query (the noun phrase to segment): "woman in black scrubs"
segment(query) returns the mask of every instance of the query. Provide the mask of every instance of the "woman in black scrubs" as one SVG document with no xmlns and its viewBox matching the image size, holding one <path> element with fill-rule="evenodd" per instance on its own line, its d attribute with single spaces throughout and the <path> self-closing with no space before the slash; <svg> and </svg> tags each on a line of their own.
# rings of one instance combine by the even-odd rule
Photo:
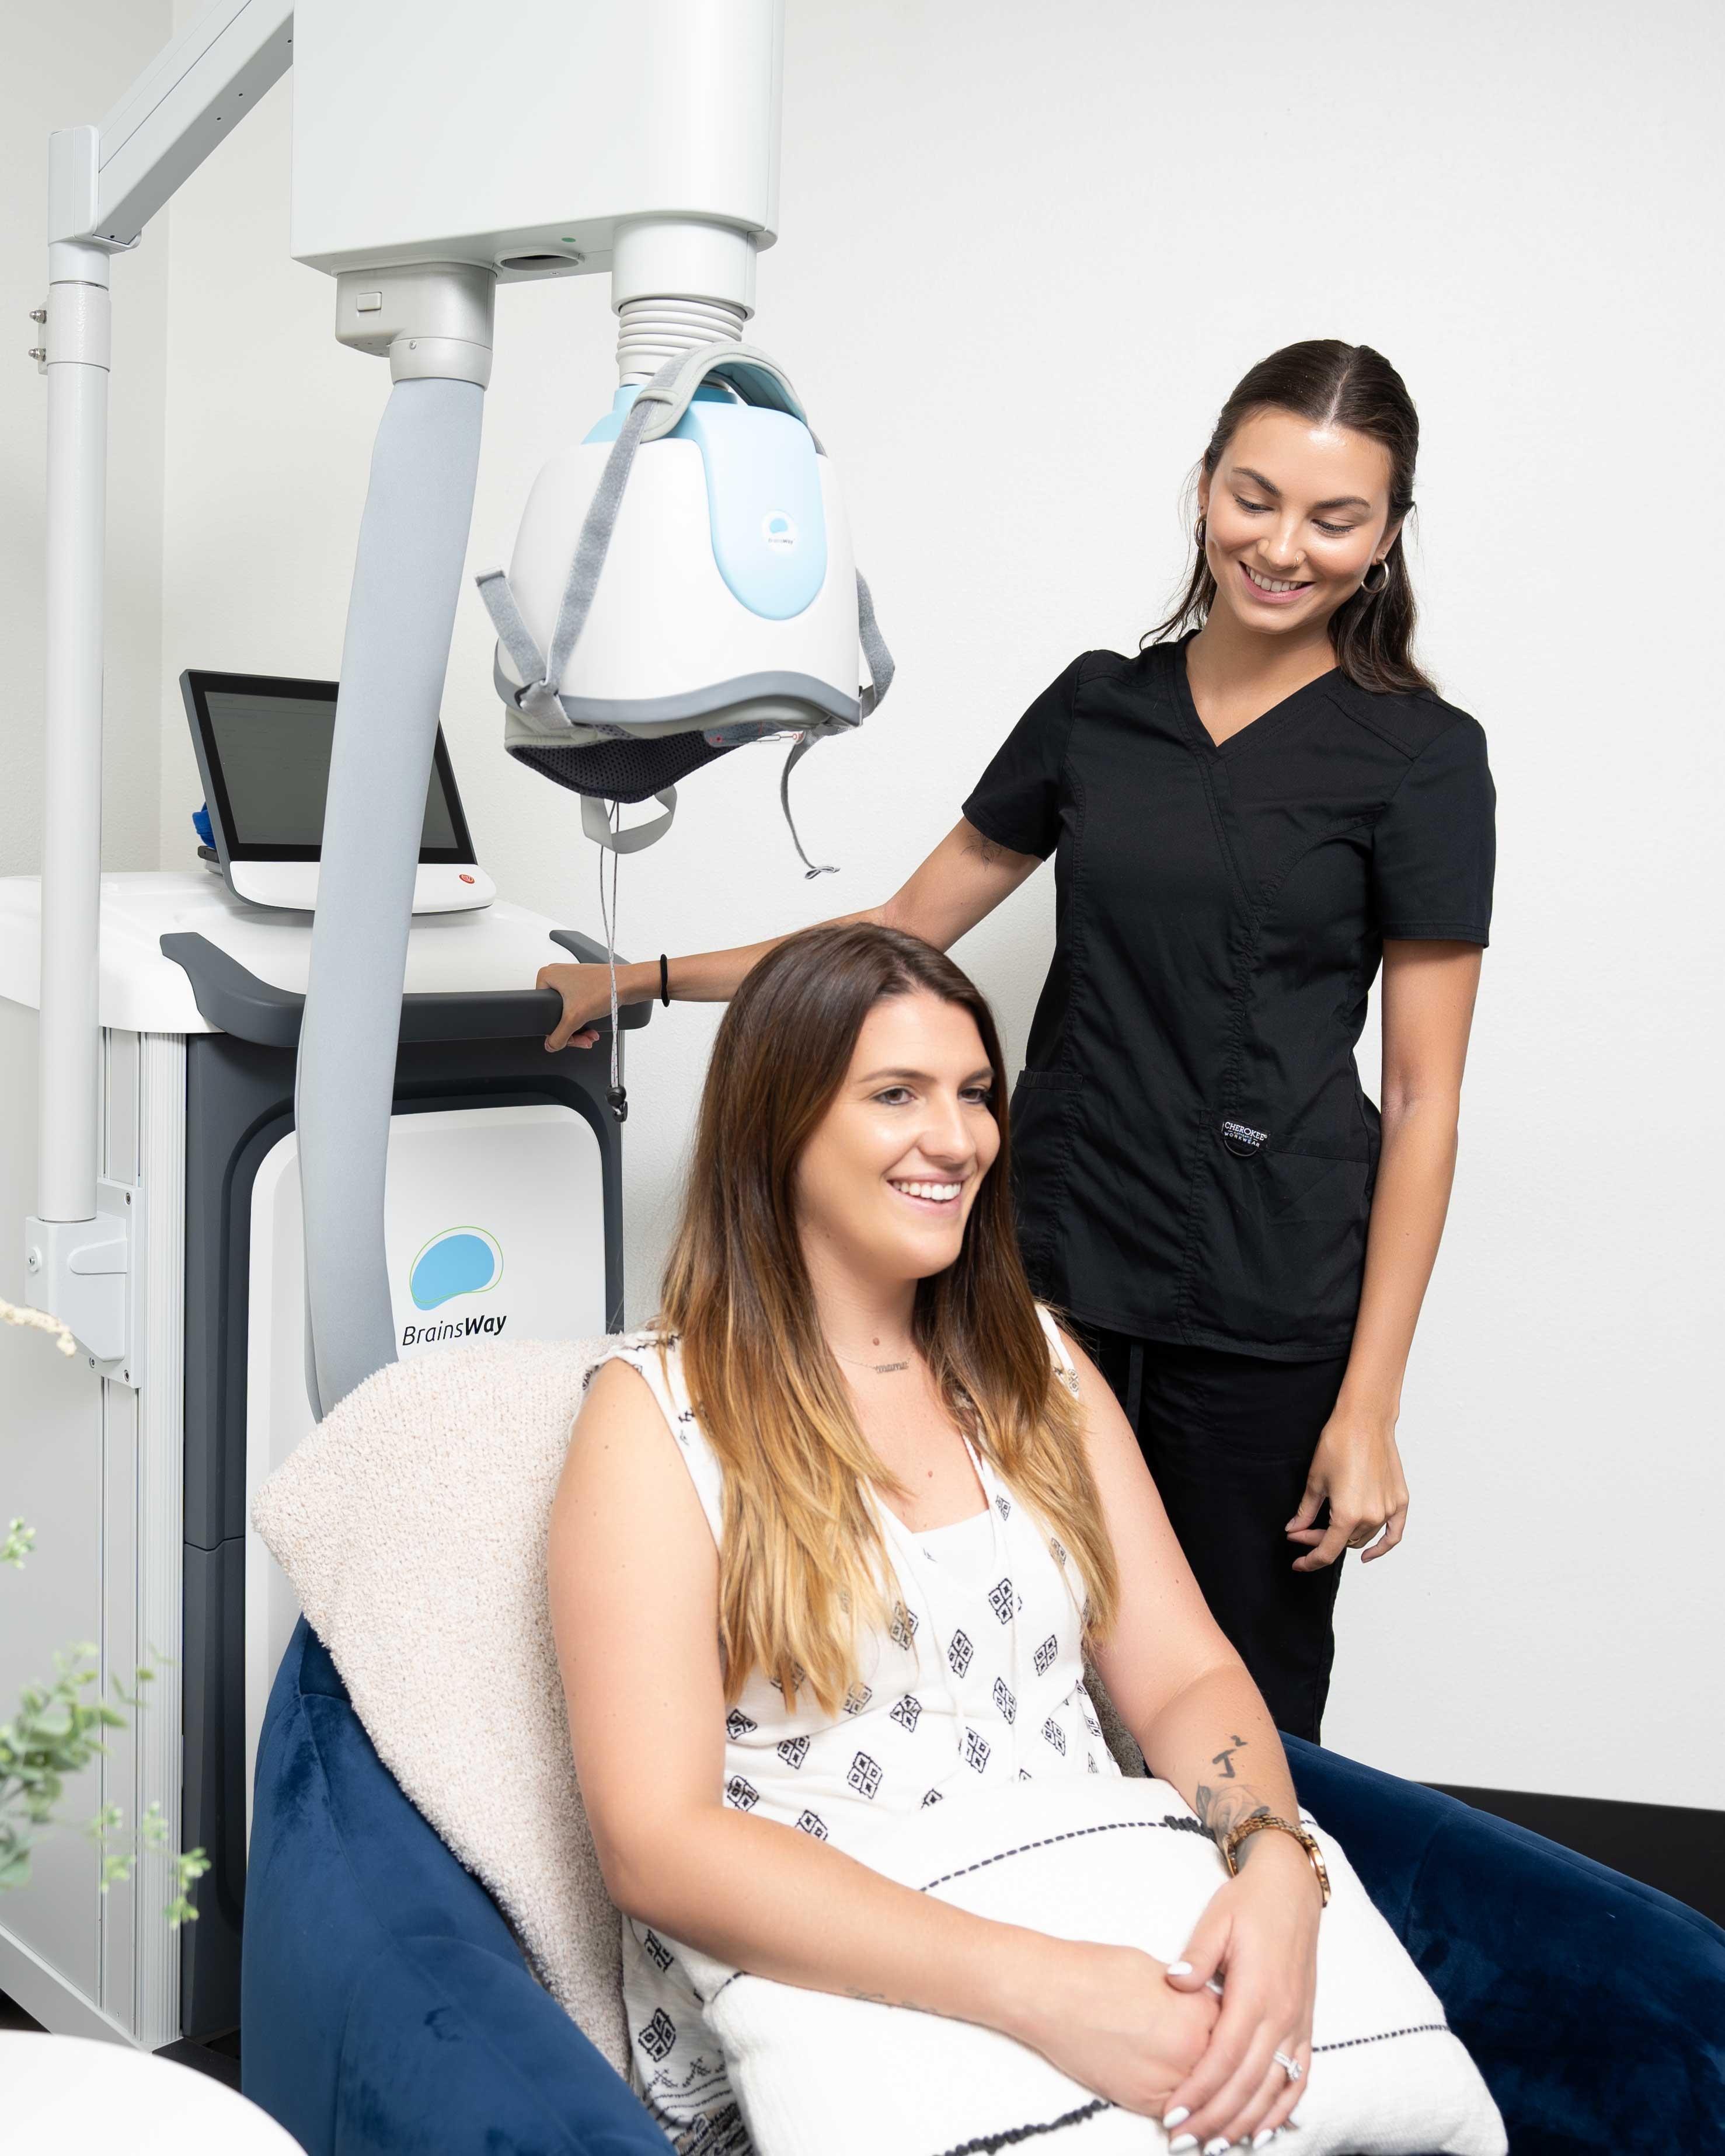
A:
<svg viewBox="0 0 1725 2156">
<path fill-rule="evenodd" d="M 1224 405 L 1199 469 L 1195 557 L 1183 601 L 1135 657 L 1096 651 L 1076 660 L 1025 712 L 964 804 L 963 820 L 888 904 L 863 914 L 947 948 L 1054 855 L 1056 943 L 1013 1103 L 1013 1147 L 1021 1233 L 1034 1285 L 1084 1330 L 1128 1415 L 1203 1593 L 1286 1731 L 1317 1740 L 1333 1657 L 1332 1609 L 1344 1550 L 1384 1555 L 1401 1539 L 1409 1501 L 1394 1437 L 1403 1374 L 1449 1200 L 1467 1035 L 1491 912 L 1494 797 L 1480 726 L 1439 699 L 1410 655 L 1414 614 L 1401 536 L 1412 498 L 1418 421 L 1399 376 L 1372 349 L 1324 340 L 1286 347 L 1250 371 Z M 722 1000 L 768 945 L 670 961 L 671 996 Z M 566 1045 L 606 1006 L 604 968 L 554 966 L 540 975 L 566 1002 L 552 1046 Z M 1353 1056 L 1382 963 L 1383 1111 L 1363 1096 Z M 660 964 L 619 969 L 629 1000 L 660 991 Z"/>
</svg>

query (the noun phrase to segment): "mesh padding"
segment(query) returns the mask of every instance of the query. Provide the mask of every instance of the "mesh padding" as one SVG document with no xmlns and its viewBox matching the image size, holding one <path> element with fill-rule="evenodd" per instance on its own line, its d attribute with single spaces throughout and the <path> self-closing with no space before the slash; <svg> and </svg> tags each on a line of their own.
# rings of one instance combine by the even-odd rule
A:
<svg viewBox="0 0 1725 2156">
<path fill-rule="evenodd" d="M 715 747 L 698 731 L 654 739 L 599 742 L 586 747 L 542 746 L 529 742 L 507 745 L 510 756 L 559 784 L 582 794 L 629 803 L 639 803 L 744 743 Z"/>
</svg>

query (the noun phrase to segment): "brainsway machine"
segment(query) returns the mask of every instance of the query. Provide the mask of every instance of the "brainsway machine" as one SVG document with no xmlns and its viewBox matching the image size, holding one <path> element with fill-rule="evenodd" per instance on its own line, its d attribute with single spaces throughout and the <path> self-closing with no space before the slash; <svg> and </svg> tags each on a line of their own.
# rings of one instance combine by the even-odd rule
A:
<svg viewBox="0 0 1725 2156">
<path fill-rule="evenodd" d="M 588 834 L 618 853 L 662 834 L 688 773 L 749 741 L 789 740 L 785 770 L 820 735 L 860 723 L 891 677 L 829 463 L 785 370 L 745 340 L 757 250 L 774 238 L 782 24 L 778 0 L 217 0 L 101 121 L 51 136 L 49 281 L 41 343 L 49 441 L 45 838 L 42 876 L 0 886 L 0 1049 L 9 1123 L 0 1160 L 14 1233 L 0 1291 L 59 1317 L 80 1344 L 66 1361 L 12 1333 L 1 1341 L 0 1506 L 38 1529 L 31 1582 L 0 1621 L 0 1700 L 74 1638 L 98 1643 L 105 1675 L 155 1663 L 152 1703 L 116 1743 L 86 1798 L 138 1816 L 151 1804 L 213 1860 L 193 1928 L 168 1930 L 160 1859 L 103 1897 L 94 1848 L 67 1833 L 42 1845 L 31 1887 L 0 1901 L 0 1985 L 51 2027 L 158 2046 L 234 2026 L 251 1746 L 294 1606 L 247 1524 L 247 1493 L 321 1414 L 384 1363 L 475 1332 L 578 1336 L 621 1323 L 621 1029 L 647 1013 L 613 1011 L 608 1056 L 543 1052 L 557 998 L 525 988 L 544 963 L 598 946 L 500 900 L 472 851 L 439 719 L 474 491 L 500 285 L 608 273 L 619 335 L 614 406 L 556 451 L 530 495 L 512 561 L 482 578 L 510 753 L 579 795 Z M 293 66 L 292 253 L 333 278 L 337 339 L 388 364 L 336 682 L 187 672 L 182 684 L 206 791 L 201 866 L 182 874 L 103 877 L 99 851 L 110 262 L 288 67 Z M 658 805 L 625 828 L 621 803 Z"/>
</svg>

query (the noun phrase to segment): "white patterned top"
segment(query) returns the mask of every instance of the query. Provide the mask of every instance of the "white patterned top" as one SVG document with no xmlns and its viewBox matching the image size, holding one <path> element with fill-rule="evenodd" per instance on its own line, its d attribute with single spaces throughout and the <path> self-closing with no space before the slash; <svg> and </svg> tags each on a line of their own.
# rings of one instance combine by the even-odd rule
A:
<svg viewBox="0 0 1725 2156">
<path fill-rule="evenodd" d="M 1065 1550 L 971 1447 L 988 1511 L 964 1523 L 963 1548 L 911 1533 L 885 1504 L 874 1501 L 897 1584 L 889 1628 L 862 1643 L 860 1674 L 839 1715 L 829 1719 L 810 1700 L 790 1712 L 777 1684 L 757 1671 L 726 1717 L 724 1802 L 829 1841 L 866 1863 L 872 1837 L 887 1820 L 1005 1780 L 1119 1774 L 1083 1684 L 1081 1583 Z M 731 1969 L 630 1919 L 623 1927 L 624 1995 L 639 2091 L 682 2156 L 745 2156 L 750 2145 L 703 2009 Z M 685 1394 L 676 1341 L 645 1333 L 619 1340 L 606 1359 L 626 1359 L 649 1383 L 676 1439 L 716 1541 L 722 1534 L 722 1473 Z M 1050 1318 L 1038 1310 L 1062 1378 L 1076 1393 L 1078 1380 Z"/>
</svg>

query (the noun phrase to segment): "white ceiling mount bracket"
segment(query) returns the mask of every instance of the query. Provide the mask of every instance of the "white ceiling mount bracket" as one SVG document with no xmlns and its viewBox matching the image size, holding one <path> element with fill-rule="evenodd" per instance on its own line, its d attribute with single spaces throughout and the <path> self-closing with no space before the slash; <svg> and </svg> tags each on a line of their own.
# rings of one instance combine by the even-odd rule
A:
<svg viewBox="0 0 1725 2156">
<path fill-rule="evenodd" d="M 390 359 L 392 382 L 430 378 L 464 380 L 485 388 L 491 372 L 495 272 L 488 267 L 459 262 L 410 264 L 343 271 L 336 275 L 336 340 L 350 348 Z"/>
<path fill-rule="evenodd" d="M 413 0 L 298 0 L 295 18 L 291 239 L 294 257 L 331 275 L 383 263 L 465 261 L 495 269 L 501 282 L 609 271 L 619 227 L 645 218 L 682 228 L 678 274 L 697 280 L 654 289 L 751 302 L 749 249 L 770 245 L 776 231 L 783 0 L 517 0 L 494 8 Z"/>
<path fill-rule="evenodd" d="M 100 131 L 92 126 L 53 131 L 49 136 L 49 236 L 51 248 L 59 241 L 90 239 L 96 221 Z"/>
<path fill-rule="evenodd" d="M 53 1316 L 70 1330 L 88 1358 L 105 1376 L 136 1388 L 142 1380 L 141 1271 L 136 1259 L 144 1240 L 142 1188 L 103 1178 L 97 1182 L 95 1217 L 82 1221 L 48 1221 L 32 1216 L 25 1221 L 26 1294 L 29 1306 Z"/>
<path fill-rule="evenodd" d="M 51 227 L 51 237 L 91 237 L 116 249 L 135 245 L 145 224 L 287 70 L 292 59 L 294 0 L 217 0 L 163 51 L 93 131 L 98 140 L 90 213 L 71 225 Z"/>
</svg>

